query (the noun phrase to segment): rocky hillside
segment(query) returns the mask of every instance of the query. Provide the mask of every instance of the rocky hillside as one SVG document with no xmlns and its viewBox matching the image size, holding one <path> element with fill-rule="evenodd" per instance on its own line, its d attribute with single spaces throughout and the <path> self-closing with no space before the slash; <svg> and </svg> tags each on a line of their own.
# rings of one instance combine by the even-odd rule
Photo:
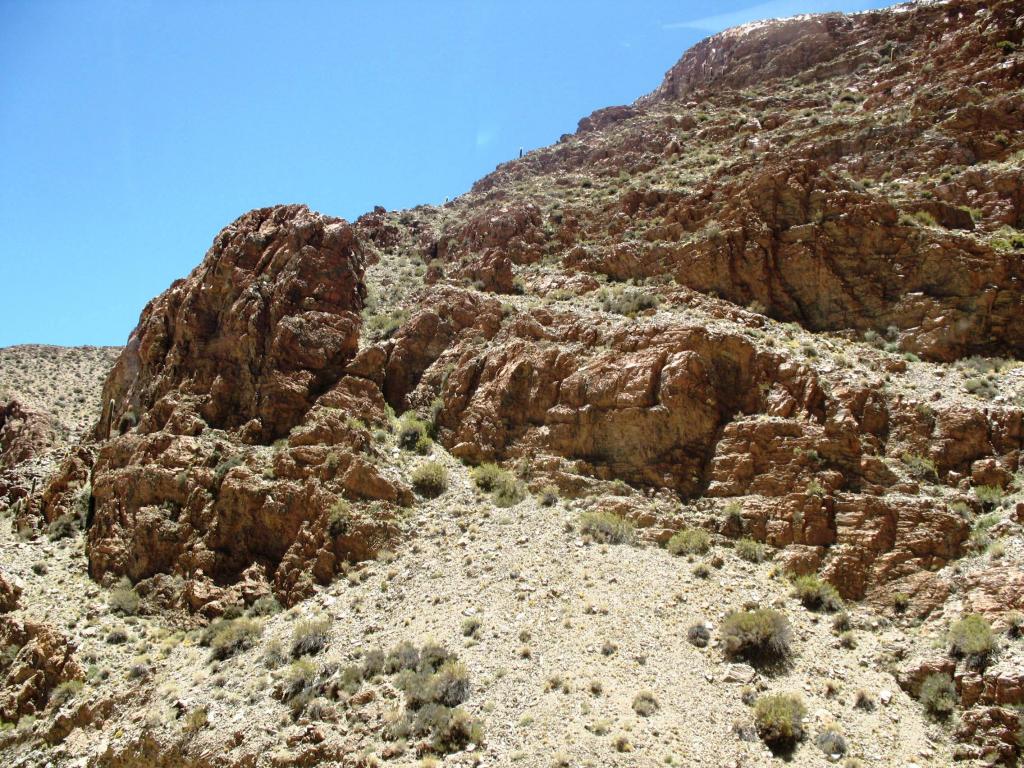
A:
<svg viewBox="0 0 1024 768">
<path fill-rule="evenodd" d="M 576 133 L 501 167 L 445 206 L 370 212 L 352 223 L 293 205 L 251 211 L 223 229 L 198 267 L 150 303 L 100 388 L 78 380 L 93 424 L 83 436 L 65 408 L 69 390 L 38 404 L 14 399 L 0 411 L 0 547 L 0 749 L 14 765 L 165 766 L 434 765 L 770 765 L 782 756 L 797 765 L 948 765 L 951 760 L 1016 764 L 1024 735 L 1024 538 L 1024 9 L 1019 2 L 944 2 L 749 24 L 712 37 L 685 53 L 652 95 L 584 117 Z"/>
</svg>

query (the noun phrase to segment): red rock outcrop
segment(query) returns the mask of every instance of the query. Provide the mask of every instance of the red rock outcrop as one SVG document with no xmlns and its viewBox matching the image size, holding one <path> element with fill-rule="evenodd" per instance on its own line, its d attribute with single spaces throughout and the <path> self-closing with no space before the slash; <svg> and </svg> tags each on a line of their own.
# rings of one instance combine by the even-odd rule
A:
<svg viewBox="0 0 1024 768">
<path fill-rule="evenodd" d="M 45 708 L 51 691 L 60 683 L 84 677 L 84 671 L 74 658 L 74 647 L 65 636 L 48 625 L 31 622 L 24 622 L 5 616 L 0 621 L 0 647 L 13 646 L 19 649 L 6 668 L 0 667 L 0 719 L 10 722 L 17 721 L 20 716 L 34 714 Z"/>
<path fill-rule="evenodd" d="M 389 504 L 409 502 L 409 489 L 378 469 L 364 423 L 384 423 L 384 400 L 374 382 L 345 373 L 356 352 L 364 288 L 359 244 L 346 222 L 314 214 L 303 206 L 285 206 L 249 212 L 219 234 L 201 266 L 148 306 L 104 388 L 104 402 L 110 403 L 96 432 L 101 437 L 116 433 L 101 445 L 93 465 L 88 550 L 91 574 L 99 579 L 127 574 L 134 582 L 172 573 L 188 580 L 182 598 L 193 609 L 224 600 L 221 588 L 200 588 L 203 583 L 230 584 L 255 565 L 265 569 L 286 601 L 302 597 L 299 576 L 312 563 L 315 578 L 327 581 L 340 559 L 368 557 L 394 529 Z M 330 512 L 342 498 L 382 500 L 345 533 L 328 533 Z M 73 457 L 62 477 L 76 476 L 78 467 Z M 43 497 L 61 497 L 61 487 L 50 485 Z M 262 445 L 286 435 L 287 439 L 271 448 Z"/>
<path fill-rule="evenodd" d="M 17 608 L 22 591 L 22 587 L 15 578 L 7 576 L 0 570 L 0 613 L 9 613 Z"/>
<path fill-rule="evenodd" d="M 46 415 L 25 407 L 15 399 L 0 406 L 0 470 L 9 469 L 42 453 L 52 446 L 56 440 L 53 427 Z"/>
</svg>

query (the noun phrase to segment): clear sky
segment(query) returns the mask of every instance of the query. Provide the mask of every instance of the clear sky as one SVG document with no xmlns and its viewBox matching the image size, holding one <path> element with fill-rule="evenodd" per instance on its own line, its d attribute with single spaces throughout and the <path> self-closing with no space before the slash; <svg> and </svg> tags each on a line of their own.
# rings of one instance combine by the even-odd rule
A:
<svg viewBox="0 0 1024 768">
<path fill-rule="evenodd" d="M 778 0 L 768 3 L 619 0 L 471 0 L 200 1 L 0 0 L 0 346 L 22 343 L 123 344 L 147 301 L 198 264 L 216 232 L 249 208 L 301 201 L 322 212 L 352 219 L 379 204 L 392 210 L 456 197 L 497 164 L 575 130 L 578 119 L 601 107 L 629 102 L 658 86 L 664 73 L 690 45 L 720 29 L 755 19 L 829 10 L 858 10 L 887 4 L 870 0 Z"/>
</svg>

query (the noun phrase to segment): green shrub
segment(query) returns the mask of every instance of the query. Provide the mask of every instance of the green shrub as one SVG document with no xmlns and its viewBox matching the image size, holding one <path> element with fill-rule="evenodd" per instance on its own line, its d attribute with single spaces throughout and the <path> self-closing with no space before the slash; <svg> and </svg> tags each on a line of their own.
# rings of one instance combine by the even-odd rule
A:
<svg viewBox="0 0 1024 768">
<path fill-rule="evenodd" d="M 468 699 L 470 691 L 470 682 L 468 669 L 461 661 L 449 660 L 435 673 L 431 683 L 432 689 L 431 697 L 434 701 L 449 707 L 455 707 Z"/>
<path fill-rule="evenodd" d="M 140 603 L 140 599 L 132 584 L 125 576 L 118 583 L 111 591 L 108 597 L 108 606 L 112 612 L 124 616 L 132 616 L 137 614 Z"/>
<path fill-rule="evenodd" d="M 484 492 L 490 493 L 495 504 L 500 507 L 510 507 L 520 502 L 525 496 L 525 489 L 520 481 L 510 472 L 499 467 L 492 463 L 484 463 L 473 469 L 471 475 L 477 487 Z"/>
<path fill-rule="evenodd" d="M 653 693 L 649 691 L 642 691 L 635 696 L 632 705 L 635 712 L 644 717 L 648 717 L 654 714 L 659 710 L 660 706 Z"/>
<path fill-rule="evenodd" d="M 667 551 L 674 555 L 705 554 L 710 548 L 710 536 L 707 531 L 699 528 L 687 528 L 678 532 L 671 537 L 666 545 Z"/>
<path fill-rule="evenodd" d="M 290 652 L 293 659 L 304 656 L 317 654 L 327 646 L 332 622 L 329 617 L 325 616 L 301 621 L 294 627 Z"/>
<path fill-rule="evenodd" d="M 403 670 L 414 670 L 418 668 L 420 663 L 420 652 L 413 644 L 407 641 L 403 642 L 392 648 L 388 653 L 385 664 L 385 670 L 390 674 L 394 674 Z"/>
<path fill-rule="evenodd" d="M 985 505 L 988 507 L 994 506 L 1000 502 L 1004 496 L 1004 492 L 1002 488 L 996 485 L 980 485 L 973 488 L 975 496 Z"/>
<path fill-rule="evenodd" d="M 412 412 L 407 412 L 400 418 L 398 433 L 398 444 L 402 449 L 415 452 L 424 455 L 430 452 L 432 444 L 429 434 L 429 426 Z"/>
<path fill-rule="evenodd" d="M 733 612 L 726 617 L 722 624 L 721 633 L 724 650 L 729 656 L 743 658 L 755 665 L 763 665 L 781 662 L 789 656 L 792 633 L 788 620 L 779 612 L 769 609 L 758 609 L 747 611 Z"/>
<path fill-rule="evenodd" d="M 282 606 L 275 596 L 271 595 L 266 595 L 256 600 L 249 609 L 249 616 L 263 617 L 274 615 L 278 613 L 282 610 Z"/>
<path fill-rule="evenodd" d="M 344 499 L 339 498 L 332 506 L 329 510 L 327 528 L 329 535 L 333 538 L 338 538 L 347 534 L 351 513 L 351 509 L 349 503 Z"/>
<path fill-rule="evenodd" d="M 302 658 L 289 665 L 282 678 L 278 688 L 278 694 L 281 700 L 289 706 L 296 717 L 301 713 L 305 707 L 316 695 L 316 688 L 317 668 L 308 658 Z"/>
<path fill-rule="evenodd" d="M 449 481 L 447 469 L 441 463 L 434 461 L 428 461 L 421 464 L 414 469 L 411 476 L 412 486 L 423 496 L 429 498 L 436 498 L 447 490 Z"/>
<path fill-rule="evenodd" d="M 604 288 L 597 294 L 603 311 L 632 317 L 639 312 L 657 307 L 660 302 L 659 296 L 634 288 L 617 288 Z"/>
<path fill-rule="evenodd" d="M 231 620 L 216 623 L 209 642 L 209 646 L 211 650 L 211 658 L 217 660 L 224 660 L 242 651 L 254 647 L 262 632 L 262 624 L 254 619 L 242 618 Z"/>
<path fill-rule="evenodd" d="M 559 501 L 558 488 L 553 485 L 546 485 L 541 490 L 541 504 L 546 507 L 554 506 Z"/>
<path fill-rule="evenodd" d="M 943 673 L 932 673 L 923 682 L 919 694 L 919 698 L 926 712 L 936 717 L 943 718 L 952 713 L 955 708 L 957 701 L 956 689 L 950 676 Z"/>
<path fill-rule="evenodd" d="M 781 693 L 759 697 L 754 706 L 755 725 L 759 736 L 773 751 L 782 751 L 789 750 L 804 738 L 803 719 L 806 715 L 806 709 L 800 697 L 795 694 Z"/>
<path fill-rule="evenodd" d="M 628 544 L 633 542 L 635 535 L 635 529 L 632 522 L 624 519 L 615 513 L 604 511 L 589 511 L 582 514 L 580 518 L 580 530 L 582 534 L 599 543 Z"/>
<path fill-rule="evenodd" d="M 765 547 L 761 543 L 749 538 L 743 538 L 736 542 L 735 551 L 740 558 L 749 562 L 756 563 L 762 562 L 766 556 Z"/>
<path fill-rule="evenodd" d="M 893 606 L 895 611 L 902 614 L 906 612 L 910 605 L 910 597 L 906 593 L 898 592 L 893 597 Z"/>
<path fill-rule="evenodd" d="M 471 470 L 471 477 L 478 488 L 483 491 L 489 493 L 495 490 L 500 478 L 508 473 L 497 465 L 493 463 L 483 463 Z"/>
<path fill-rule="evenodd" d="M 932 481 L 938 481 L 938 473 L 936 464 L 933 460 L 925 456 L 919 454 L 903 453 L 902 460 L 907 467 L 911 474 L 921 479 Z"/>
<path fill-rule="evenodd" d="M 84 683 L 80 680 L 68 680 L 57 685 L 50 694 L 49 703 L 54 709 L 58 709 L 66 703 L 77 696 L 84 686 Z"/>
<path fill-rule="evenodd" d="M 811 610 L 819 610 L 831 612 L 841 609 L 842 601 L 834 587 L 813 574 L 808 574 L 795 577 L 793 581 L 793 593 L 801 602 L 804 606 Z"/>
<path fill-rule="evenodd" d="M 965 659 L 974 666 L 984 666 L 997 648 L 997 644 L 995 636 L 988 621 L 978 614 L 969 614 L 951 626 L 948 635 L 950 654 L 955 657 Z"/>
</svg>

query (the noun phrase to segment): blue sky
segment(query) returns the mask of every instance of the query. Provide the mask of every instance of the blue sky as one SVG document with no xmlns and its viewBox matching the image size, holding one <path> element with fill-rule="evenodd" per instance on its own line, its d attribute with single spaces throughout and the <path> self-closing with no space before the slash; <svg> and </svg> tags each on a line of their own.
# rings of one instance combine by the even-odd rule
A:
<svg viewBox="0 0 1024 768">
<path fill-rule="evenodd" d="M 276 203 L 305 202 L 315 209 L 351 219 L 379 204 L 392 210 L 456 197 L 497 164 L 574 130 L 578 119 L 603 106 L 630 102 L 657 86 L 665 72 L 694 42 L 723 28 L 755 19 L 829 10 L 856 10 L 885 4 L 868 0 L 787 0 L 757 4 L 734 2 L 466 1 L 230 2 L 223 0 L 163 2 L 0 1 L 0 343 L 122 344 L 147 301 L 198 264 L 216 232 L 247 209 Z"/>
</svg>

